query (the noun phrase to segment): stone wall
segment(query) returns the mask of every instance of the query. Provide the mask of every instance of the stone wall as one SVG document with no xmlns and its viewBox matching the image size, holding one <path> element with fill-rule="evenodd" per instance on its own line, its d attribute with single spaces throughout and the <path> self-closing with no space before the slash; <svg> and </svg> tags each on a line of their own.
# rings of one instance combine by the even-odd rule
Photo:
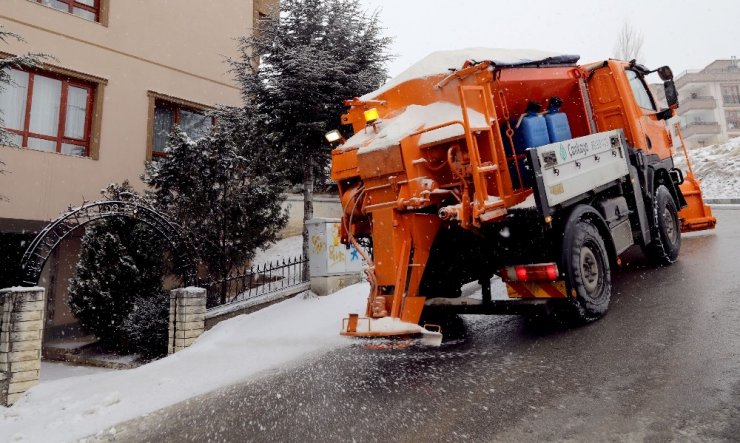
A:
<svg viewBox="0 0 740 443">
<path fill-rule="evenodd" d="M 27 390 L 38 382 L 41 359 L 42 336 L 44 327 L 45 295 L 44 288 L 36 287 L 32 288 L 10 288 L 0 290 L 0 404 L 10 406 Z"/>
</svg>

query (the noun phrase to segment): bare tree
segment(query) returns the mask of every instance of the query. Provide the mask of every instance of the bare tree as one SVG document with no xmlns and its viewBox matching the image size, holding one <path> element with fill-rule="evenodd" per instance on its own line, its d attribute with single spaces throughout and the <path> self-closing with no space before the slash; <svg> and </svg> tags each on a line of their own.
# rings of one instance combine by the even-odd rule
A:
<svg viewBox="0 0 740 443">
<path fill-rule="evenodd" d="M 627 61 L 636 60 L 639 62 L 644 62 L 643 58 L 642 49 L 644 39 L 642 33 L 633 27 L 629 22 L 625 21 L 618 35 L 614 50 L 614 56 L 618 59 Z"/>
</svg>

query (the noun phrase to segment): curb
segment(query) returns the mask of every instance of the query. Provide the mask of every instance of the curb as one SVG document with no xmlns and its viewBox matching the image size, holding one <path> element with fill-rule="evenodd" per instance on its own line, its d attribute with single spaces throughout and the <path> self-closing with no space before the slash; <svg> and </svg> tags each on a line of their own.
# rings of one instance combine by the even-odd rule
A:
<svg viewBox="0 0 740 443">
<path fill-rule="evenodd" d="M 706 199 L 704 200 L 706 204 L 740 204 L 740 198 L 723 198 L 719 199 Z"/>
</svg>

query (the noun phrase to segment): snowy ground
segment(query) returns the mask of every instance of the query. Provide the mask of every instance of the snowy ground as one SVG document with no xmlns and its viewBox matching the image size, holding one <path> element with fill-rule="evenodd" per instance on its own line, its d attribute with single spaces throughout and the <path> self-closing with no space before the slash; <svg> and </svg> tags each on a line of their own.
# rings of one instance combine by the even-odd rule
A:
<svg viewBox="0 0 740 443">
<path fill-rule="evenodd" d="M 302 253 L 302 236 L 299 235 L 285 238 L 278 241 L 265 250 L 258 250 L 253 260 L 252 261 L 255 266 L 267 263 L 272 263 L 278 260 L 299 257 Z"/>
<path fill-rule="evenodd" d="M 115 369 L 86 366 L 78 366 L 60 362 L 42 361 L 40 375 L 40 382 L 43 383 L 66 378 L 85 376 L 94 374 L 114 371 Z"/>
<path fill-rule="evenodd" d="M 221 323 L 200 337 L 191 347 L 153 363 L 134 369 L 81 375 L 44 382 L 30 389 L 12 408 L 0 409 L 0 441 L 71 441 L 100 432 L 115 434 L 113 425 L 195 396 L 248 379 L 267 369 L 278 367 L 315 353 L 321 353 L 353 342 L 338 335 L 341 319 L 351 312 L 363 312 L 369 287 L 365 283 L 352 286 L 327 297 L 293 298 L 251 314 L 239 316 Z"/>
<path fill-rule="evenodd" d="M 689 154 L 694 172 L 701 182 L 704 198 L 712 199 L 729 198 L 740 198 L 740 137 L 731 140 L 724 144 L 714 145 L 690 150 Z M 680 151 L 677 156 L 677 166 L 686 172 L 685 162 Z"/>
</svg>

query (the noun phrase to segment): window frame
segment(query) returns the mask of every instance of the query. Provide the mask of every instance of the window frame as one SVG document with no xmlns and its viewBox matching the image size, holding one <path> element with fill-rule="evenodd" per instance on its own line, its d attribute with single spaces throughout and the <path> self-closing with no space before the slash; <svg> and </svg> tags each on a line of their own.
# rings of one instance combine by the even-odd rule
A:
<svg viewBox="0 0 740 443">
<path fill-rule="evenodd" d="M 626 68 L 625 71 L 633 73 L 635 76 L 635 80 L 639 80 L 643 90 L 646 94 L 651 104 L 651 108 L 646 108 L 642 106 L 638 99 L 632 82 L 627 75 L 627 80 L 634 99 L 640 109 L 641 109 L 653 112 L 658 112 L 658 108 L 655 100 L 642 74 L 634 69 Z"/>
<path fill-rule="evenodd" d="M 95 109 L 95 100 L 98 84 L 51 71 L 37 68 L 28 68 L 24 69 L 10 68 L 29 74 L 25 105 L 26 106 L 22 130 L 6 128 L 7 131 L 22 137 L 20 147 L 22 149 L 27 149 L 32 151 L 49 152 L 77 157 L 91 157 L 92 132 Z M 59 115 L 55 136 L 32 132 L 30 128 L 33 103 L 34 82 L 37 76 L 53 79 L 61 82 Z M 84 128 L 84 134 L 82 140 L 66 136 L 67 104 L 70 85 L 87 91 Z M 28 138 L 34 138 L 56 142 L 55 151 L 45 151 L 28 147 Z M 84 147 L 85 155 L 62 154 L 62 144 L 70 144 Z"/>
<path fill-rule="evenodd" d="M 724 114 L 726 127 L 728 132 L 740 132 L 740 110 L 730 109 L 725 109 Z M 736 125 L 730 128 L 730 124 Z"/>
<path fill-rule="evenodd" d="M 740 84 L 729 83 L 727 84 L 720 84 L 720 91 L 722 98 L 723 107 L 740 107 Z M 733 89 L 729 94 L 725 94 L 728 89 Z"/>
<path fill-rule="evenodd" d="M 176 110 L 173 122 L 173 127 L 179 124 L 180 118 L 180 110 L 183 109 L 193 112 L 204 113 L 215 108 L 214 107 L 192 101 L 152 91 L 148 91 L 149 102 L 149 106 L 147 130 L 147 146 L 146 161 L 151 161 L 157 158 L 162 158 L 168 155 L 163 152 L 154 150 L 154 130 L 155 110 L 157 102 L 162 102 L 172 107 Z M 212 116 L 212 125 L 215 126 L 215 118 Z"/>
<path fill-rule="evenodd" d="M 39 4 L 61 12 L 65 12 L 85 20 L 92 21 L 74 13 L 74 8 L 81 9 L 95 14 L 95 18 L 94 23 L 101 23 L 102 13 L 104 0 L 94 0 L 94 6 L 87 5 L 77 0 L 55 0 L 61 3 L 67 4 L 68 11 L 65 11 L 53 7 L 53 6 L 44 4 L 42 0 L 31 0 Z"/>
<path fill-rule="evenodd" d="M 108 83 L 107 79 L 90 74 L 65 68 L 57 65 L 47 63 L 43 63 L 35 69 L 49 76 L 54 75 L 62 76 L 74 80 L 84 82 L 95 85 L 92 112 L 93 114 L 91 123 L 89 148 L 87 157 L 67 155 L 76 158 L 85 158 L 93 160 L 98 160 L 100 151 L 103 111 L 103 105 L 105 92 L 105 88 Z M 17 57 L 17 54 L 0 51 L 0 58 L 8 58 Z"/>
</svg>

